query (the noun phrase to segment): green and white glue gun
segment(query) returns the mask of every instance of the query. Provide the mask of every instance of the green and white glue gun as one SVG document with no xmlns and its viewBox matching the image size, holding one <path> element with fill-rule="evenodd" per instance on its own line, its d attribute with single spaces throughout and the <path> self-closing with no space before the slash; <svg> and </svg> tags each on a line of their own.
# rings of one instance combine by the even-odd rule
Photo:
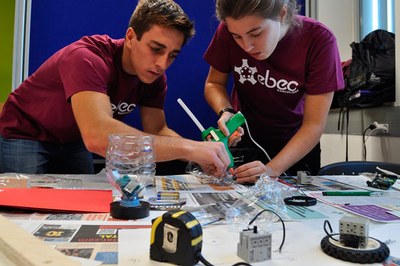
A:
<svg viewBox="0 0 400 266">
<path fill-rule="evenodd" d="M 224 143 L 225 147 L 230 159 L 230 164 L 228 168 L 232 168 L 234 165 L 234 160 L 232 155 L 229 149 L 228 144 L 229 137 L 241 126 L 245 123 L 245 118 L 241 112 L 237 113 L 228 120 L 226 124 L 230 134 L 229 136 L 225 136 L 220 129 L 216 129 L 212 127 L 205 129 L 194 115 L 181 99 L 179 98 L 177 101 L 190 117 L 200 130 L 203 140 L 219 141 Z"/>
</svg>

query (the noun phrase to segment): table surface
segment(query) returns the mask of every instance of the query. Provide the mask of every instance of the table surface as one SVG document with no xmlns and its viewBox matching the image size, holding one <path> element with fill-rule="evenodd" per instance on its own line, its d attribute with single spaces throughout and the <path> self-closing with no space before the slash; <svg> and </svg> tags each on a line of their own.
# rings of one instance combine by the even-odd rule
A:
<svg viewBox="0 0 400 266">
<path fill-rule="evenodd" d="M 272 223 L 267 229 L 272 235 L 272 256 L 271 260 L 258 263 L 250 263 L 254 265 L 286 265 L 290 264 L 301 265 L 353 265 L 353 263 L 342 261 L 326 255 L 320 248 L 320 242 L 326 235 L 323 228 L 325 219 L 314 219 L 303 221 L 286 221 L 286 239 L 281 253 L 276 251 L 282 239 L 282 223 Z M 166 264 L 150 260 L 149 256 L 151 228 L 151 220 L 163 214 L 161 211 L 151 211 L 149 217 L 140 220 L 119 222 L 111 221 L 104 222 L 88 221 L 74 221 L 26 220 L 18 218 L 18 214 L 12 215 L 6 214 L 7 218 L 28 231 L 40 224 L 60 224 L 64 223 L 71 226 L 75 223 L 92 225 L 96 224 L 109 225 L 113 224 L 136 225 L 148 225 L 144 228 L 126 229 L 118 229 L 118 265 L 166 265 Z M 243 260 L 237 256 L 237 246 L 241 229 L 227 224 L 223 221 L 202 227 L 203 237 L 202 255 L 213 265 L 232 265 Z M 378 239 L 387 244 L 390 249 L 392 257 L 400 258 L 400 223 L 380 223 L 369 221 L 369 236 Z M 81 176 L 85 188 L 111 189 L 108 182 L 102 175 L 86 176 Z M 333 231 L 338 232 L 339 217 L 329 218 Z M 80 259 L 81 265 L 97 265 L 94 261 Z M 56 243 L 48 243 L 52 247 Z M 393 195 L 400 194 L 397 190 Z M 356 183 L 356 177 L 351 181 Z M 114 194 L 118 194 L 118 191 L 114 190 Z M 342 213 L 338 209 L 338 214 Z M 0 263 L 2 262 L 0 255 Z M 374 265 L 382 265 L 378 263 Z"/>
</svg>

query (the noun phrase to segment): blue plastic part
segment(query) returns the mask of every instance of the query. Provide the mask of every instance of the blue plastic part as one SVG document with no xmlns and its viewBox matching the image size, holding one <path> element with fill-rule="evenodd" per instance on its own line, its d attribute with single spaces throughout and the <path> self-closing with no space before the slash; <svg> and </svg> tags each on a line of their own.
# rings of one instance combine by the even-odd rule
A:
<svg viewBox="0 0 400 266">
<path fill-rule="evenodd" d="M 126 207 L 135 207 L 140 206 L 140 202 L 138 198 L 132 198 L 128 199 L 126 198 L 122 198 L 120 205 Z"/>
</svg>

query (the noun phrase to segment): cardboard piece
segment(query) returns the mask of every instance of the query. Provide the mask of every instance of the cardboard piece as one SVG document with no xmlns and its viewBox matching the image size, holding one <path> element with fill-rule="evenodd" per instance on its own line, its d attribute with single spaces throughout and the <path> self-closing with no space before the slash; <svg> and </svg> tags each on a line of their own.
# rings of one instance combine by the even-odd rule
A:
<svg viewBox="0 0 400 266">
<path fill-rule="evenodd" d="M 36 188 L 0 188 L 0 206 L 4 206 L 18 208 L 38 210 L 58 211 L 79 212 L 91 212 L 108 213 L 110 210 L 110 204 L 113 200 L 111 190 L 98 190 L 64 189 Z"/>
<path fill-rule="evenodd" d="M 0 215 L 0 265 L 6 265 L 15 266 L 19 265 L 32 266 L 56 266 L 60 265 L 67 266 L 77 266 L 82 265 L 58 251 L 52 248 L 42 241 L 28 233 L 18 226 Z"/>
</svg>

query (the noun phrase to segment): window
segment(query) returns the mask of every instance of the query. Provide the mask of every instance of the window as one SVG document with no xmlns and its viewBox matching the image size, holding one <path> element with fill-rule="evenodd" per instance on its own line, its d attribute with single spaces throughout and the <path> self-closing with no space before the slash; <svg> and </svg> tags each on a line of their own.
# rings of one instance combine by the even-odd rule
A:
<svg viewBox="0 0 400 266">
<path fill-rule="evenodd" d="M 378 29 L 382 29 L 395 33 L 395 0 L 360 0 L 360 40 L 364 37 L 369 33 L 374 30 Z"/>
</svg>

